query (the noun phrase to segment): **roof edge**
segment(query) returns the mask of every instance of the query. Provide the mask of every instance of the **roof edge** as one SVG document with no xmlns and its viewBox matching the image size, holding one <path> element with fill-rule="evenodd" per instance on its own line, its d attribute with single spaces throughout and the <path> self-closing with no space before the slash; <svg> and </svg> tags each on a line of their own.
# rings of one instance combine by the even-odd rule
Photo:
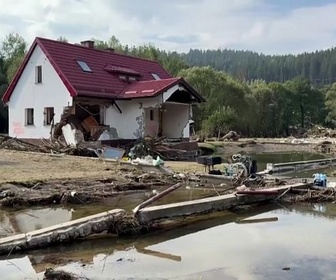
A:
<svg viewBox="0 0 336 280">
<path fill-rule="evenodd" d="M 36 47 L 37 46 L 39 46 L 48 59 L 55 70 L 68 90 L 71 96 L 76 96 L 77 94 L 76 90 L 75 89 L 68 80 L 62 72 L 55 62 L 51 57 L 40 41 L 38 37 L 36 37 L 24 58 L 24 59 L 13 78 L 5 92 L 2 98 L 2 100 L 5 104 L 9 102 L 15 88 L 28 62 Z"/>
<path fill-rule="evenodd" d="M 18 69 L 15 74 L 14 77 L 10 83 L 4 94 L 2 98 L 2 100 L 4 103 L 8 103 L 13 92 L 20 77 L 21 77 L 22 73 L 26 66 L 37 44 L 37 40 L 35 39 L 33 43 L 25 56 L 23 61 Z"/>
</svg>

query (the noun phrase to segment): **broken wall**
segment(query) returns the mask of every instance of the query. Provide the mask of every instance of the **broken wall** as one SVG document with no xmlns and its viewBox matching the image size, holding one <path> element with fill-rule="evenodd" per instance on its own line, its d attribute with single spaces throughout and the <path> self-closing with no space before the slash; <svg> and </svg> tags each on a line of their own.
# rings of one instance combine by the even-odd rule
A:
<svg viewBox="0 0 336 280">
<path fill-rule="evenodd" d="M 152 98 L 137 99 L 126 101 L 116 101 L 117 105 L 118 105 L 122 112 L 121 114 L 116 106 L 111 106 L 106 109 L 106 113 L 105 124 L 110 126 L 111 128 L 115 128 L 118 138 L 129 139 L 136 139 L 144 136 L 145 128 L 145 117 L 144 112 L 146 108 L 158 108 L 160 103 L 160 97 Z"/>
</svg>

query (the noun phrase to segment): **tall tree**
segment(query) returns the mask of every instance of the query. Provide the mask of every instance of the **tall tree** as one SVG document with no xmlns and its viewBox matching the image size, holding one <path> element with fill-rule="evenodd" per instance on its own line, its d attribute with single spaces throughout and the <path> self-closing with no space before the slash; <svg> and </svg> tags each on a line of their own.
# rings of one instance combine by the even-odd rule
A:
<svg viewBox="0 0 336 280">
<path fill-rule="evenodd" d="M 27 45 L 26 41 L 21 36 L 16 33 L 10 33 L 9 36 L 8 34 L 2 44 L 1 52 L 4 57 L 7 71 L 7 76 L 8 82 L 12 80 L 17 70 L 21 64 L 23 60 L 26 53 Z"/>
<path fill-rule="evenodd" d="M 332 124 L 335 128 L 336 124 L 336 83 L 334 83 L 326 93 L 325 100 L 325 104 L 327 111 L 327 113 L 326 122 Z"/>
</svg>

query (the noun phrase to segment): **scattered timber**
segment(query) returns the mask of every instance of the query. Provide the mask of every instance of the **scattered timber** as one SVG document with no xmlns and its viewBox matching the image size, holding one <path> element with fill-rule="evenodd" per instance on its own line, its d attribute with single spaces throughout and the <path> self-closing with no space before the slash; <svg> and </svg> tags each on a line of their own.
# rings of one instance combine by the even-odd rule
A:
<svg viewBox="0 0 336 280">
<path fill-rule="evenodd" d="M 80 276 L 72 273 L 66 272 L 62 270 L 55 270 L 51 268 L 47 268 L 44 274 L 43 280 L 90 280 L 90 279 L 84 276 Z"/>
<path fill-rule="evenodd" d="M 156 201 L 170 193 L 175 190 L 181 187 L 183 185 L 180 183 L 178 183 L 174 185 L 163 191 L 159 193 L 153 197 L 145 201 L 133 209 L 133 213 L 136 215 L 137 212 L 141 209 Z"/>
</svg>

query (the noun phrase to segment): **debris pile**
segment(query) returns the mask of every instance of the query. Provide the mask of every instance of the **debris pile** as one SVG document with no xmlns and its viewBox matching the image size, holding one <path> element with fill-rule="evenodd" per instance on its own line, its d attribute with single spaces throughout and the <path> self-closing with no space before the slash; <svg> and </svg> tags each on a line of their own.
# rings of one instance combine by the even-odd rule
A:
<svg viewBox="0 0 336 280">
<path fill-rule="evenodd" d="M 198 154 L 198 146 L 197 142 L 180 142 L 176 143 L 168 141 L 165 137 L 157 138 L 146 137 L 137 141 L 136 141 L 134 145 L 130 150 L 128 155 L 132 160 L 137 158 L 141 159 L 147 156 L 152 156 L 153 158 L 158 156 L 164 160 L 188 160 L 195 159 Z"/>
<path fill-rule="evenodd" d="M 291 203 L 300 203 L 305 202 L 314 203 L 331 202 L 335 202 L 336 200 L 336 192 L 335 188 L 330 187 L 326 188 L 327 187 L 323 188 L 317 188 L 302 190 L 292 190 L 292 192 L 296 193 L 295 195 L 291 195 L 283 198 L 284 202 Z"/>
<path fill-rule="evenodd" d="M 62 139 L 58 140 L 41 139 L 29 141 L 30 140 L 24 140 L 7 136 L 6 137 L 0 136 L 0 149 L 6 149 L 19 151 L 32 152 L 42 153 L 63 154 L 85 156 L 97 157 L 96 153 L 90 148 L 84 145 L 72 146 L 67 145 Z"/>
<path fill-rule="evenodd" d="M 313 138 L 336 138 L 336 130 L 317 125 L 314 125 L 312 128 L 307 131 L 307 136 Z"/>
<path fill-rule="evenodd" d="M 43 280 L 88 280 L 90 279 L 84 276 L 78 275 L 68 272 L 61 270 L 55 270 L 52 268 L 47 268 L 44 274 Z"/>
</svg>

